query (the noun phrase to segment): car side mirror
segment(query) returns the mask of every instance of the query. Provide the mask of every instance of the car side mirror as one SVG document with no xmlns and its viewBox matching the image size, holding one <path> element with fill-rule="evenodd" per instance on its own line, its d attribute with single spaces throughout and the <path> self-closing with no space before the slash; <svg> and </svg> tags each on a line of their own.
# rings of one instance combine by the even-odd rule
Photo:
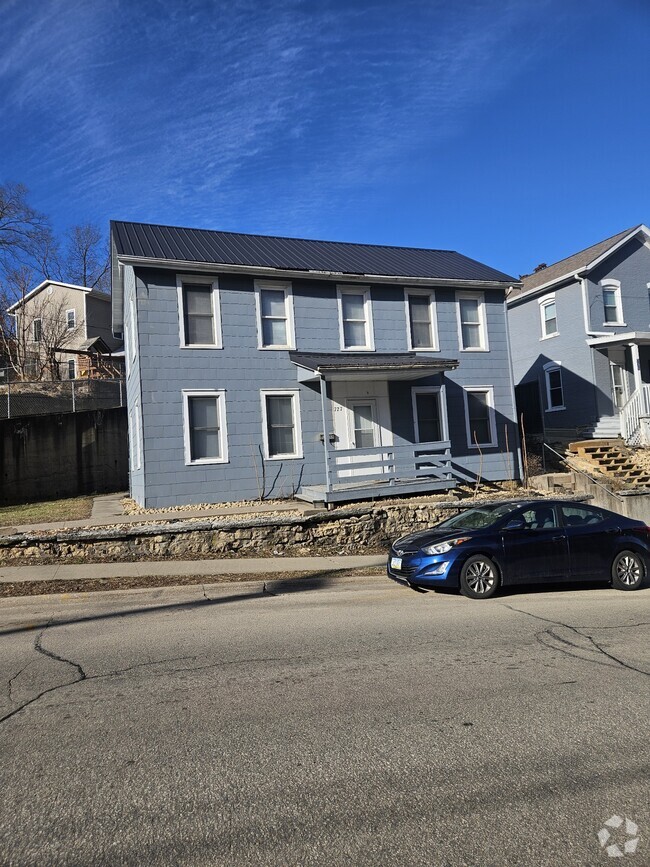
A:
<svg viewBox="0 0 650 867">
<path fill-rule="evenodd" d="M 526 529 L 526 525 L 525 521 L 521 518 L 515 518 L 511 520 L 504 526 L 504 530 L 513 531 Z"/>
</svg>

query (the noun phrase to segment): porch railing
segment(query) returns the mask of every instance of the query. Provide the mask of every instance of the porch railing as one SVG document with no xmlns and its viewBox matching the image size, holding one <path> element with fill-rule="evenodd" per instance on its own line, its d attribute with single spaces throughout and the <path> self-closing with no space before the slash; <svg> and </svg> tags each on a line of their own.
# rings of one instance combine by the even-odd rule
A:
<svg viewBox="0 0 650 867">
<path fill-rule="evenodd" d="M 621 423 L 621 430 L 624 440 L 628 443 L 634 444 L 634 440 L 637 439 L 640 433 L 640 419 L 641 417 L 650 415 L 650 384 L 644 384 L 641 388 L 635 391 L 621 409 L 620 413 Z"/>
<path fill-rule="evenodd" d="M 445 481 L 452 479 L 450 441 L 411 444 L 405 444 L 354 449 L 328 449 L 327 453 L 329 490 L 333 490 L 335 486 L 360 484 L 372 482 L 393 485 L 398 481 L 428 478 Z"/>
</svg>

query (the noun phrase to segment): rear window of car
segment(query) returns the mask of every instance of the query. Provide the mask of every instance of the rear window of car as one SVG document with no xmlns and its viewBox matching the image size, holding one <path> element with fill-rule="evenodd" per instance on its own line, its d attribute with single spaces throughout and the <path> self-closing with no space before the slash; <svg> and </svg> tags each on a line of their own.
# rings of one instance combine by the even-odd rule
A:
<svg viewBox="0 0 650 867">
<path fill-rule="evenodd" d="M 561 510 L 564 523 L 566 527 L 578 526 L 576 527 L 591 526 L 601 523 L 606 520 L 605 516 L 602 511 L 594 507 L 578 505 L 562 505 Z"/>
<path fill-rule="evenodd" d="M 469 509 L 454 517 L 442 522 L 437 526 L 441 528 L 458 529 L 481 529 L 491 526 L 517 508 L 517 504 L 508 503 L 496 506 L 488 506 L 480 508 Z"/>
</svg>

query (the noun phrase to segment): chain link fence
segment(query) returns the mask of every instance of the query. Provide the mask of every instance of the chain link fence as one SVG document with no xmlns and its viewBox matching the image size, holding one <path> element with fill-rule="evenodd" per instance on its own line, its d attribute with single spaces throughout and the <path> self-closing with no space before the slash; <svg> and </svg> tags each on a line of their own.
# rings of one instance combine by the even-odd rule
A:
<svg viewBox="0 0 650 867">
<path fill-rule="evenodd" d="M 0 419 L 14 418 L 23 416 L 77 412 L 88 410 L 105 409 L 126 406 L 126 391 L 124 381 L 120 379 L 96 379 L 92 380 L 76 379 L 65 381 L 46 381 L 32 382 L 3 380 L 0 375 Z"/>
</svg>

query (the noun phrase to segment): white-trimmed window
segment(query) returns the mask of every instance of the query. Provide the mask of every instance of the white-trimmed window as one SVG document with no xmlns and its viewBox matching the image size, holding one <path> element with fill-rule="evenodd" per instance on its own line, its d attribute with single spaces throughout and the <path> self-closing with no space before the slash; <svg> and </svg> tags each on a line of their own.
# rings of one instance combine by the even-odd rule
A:
<svg viewBox="0 0 650 867">
<path fill-rule="evenodd" d="M 555 362 L 548 362 L 544 367 L 547 402 L 546 412 L 561 410 L 565 409 L 563 392 L 563 388 L 561 366 Z"/>
<path fill-rule="evenodd" d="M 299 395 L 298 391 L 292 390 L 261 390 L 264 456 L 268 459 L 302 458 L 302 440 L 300 414 Z"/>
<path fill-rule="evenodd" d="M 68 380 L 72 380 L 76 379 L 76 363 L 75 359 L 68 359 L 67 363 L 68 371 Z"/>
<path fill-rule="evenodd" d="M 40 343 L 42 339 L 42 322 L 41 318 L 35 318 L 32 322 L 32 342 Z"/>
<path fill-rule="evenodd" d="M 75 329 L 76 325 L 76 309 L 67 309 L 66 314 L 67 329 L 71 330 Z"/>
<path fill-rule="evenodd" d="M 446 408 L 445 390 L 444 386 L 412 387 L 412 395 L 415 441 L 419 443 L 447 441 L 448 437 L 448 428 Z"/>
<path fill-rule="evenodd" d="M 295 349 L 295 342 L 292 289 L 290 283 L 283 283 L 272 281 L 255 281 L 255 289 L 258 335 L 258 349 Z"/>
<path fill-rule="evenodd" d="M 218 280 L 209 277 L 178 275 L 177 280 L 180 328 L 180 348 L 222 348 L 222 342 Z"/>
<path fill-rule="evenodd" d="M 464 388 L 464 394 L 466 429 L 468 444 L 469 448 L 492 447 L 497 444 L 493 388 L 489 386 L 473 386 Z"/>
<path fill-rule="evenodd" d="M 558 334 L 556 304 L 555 295 L 545 297 L 539 302 L 540 306 L 541 328 L 542 339 L 552 337 Z"/>
<path fill-rule="evenodd" d="M 184 439 L 185 465 L 223 463 L 228 462 L 228 449 L 226 419 L 225 390 L 183 390 Z"/>
<path fill-rule="evenodd" d="M 137 353 L 137 317 L 135 299 L 134 295 L 131 295 L 129 299 L 130 320 L 129 321 L 130 349 L 130 355 L 131 361 L 134 361 Z"/>
<path fill-rule="evenodd" d="M 132 471 L 139 470 L 141 466 L 141 425 L 140 404 L 136 401 L 130 413 L 129 433 L 130 441 L 130 447 L 131 467 Z"/>
<path fill-rule="evenodd" d="M 374 350 L 374 337 L 372 317 L 372 308 L 369 287 L 347 287 L 337 286 L 340 335 L 340 345 L 342 350 Z"/>
<path fill-rule="evenodd" d="M 622 308 L 620 281 L 612 279 L 606 279 L 601 282 L 604 312 L 604 325 L 625 325 Z"/>
<path fill-rule="evenodd" d="M 484 294 L 481 292 L 456 292 L 459 341 L 461 351 L 488 351 L 488 340 L 487 336 Z"/>
<path fill-rule="evenodd" d="M 405 296 L 408 342 L 408 350 L 433 351 L 439 351 L 438 340 L 436 314 L 435 296 L 433 292 L 405 289 Z"/>
</svg>

